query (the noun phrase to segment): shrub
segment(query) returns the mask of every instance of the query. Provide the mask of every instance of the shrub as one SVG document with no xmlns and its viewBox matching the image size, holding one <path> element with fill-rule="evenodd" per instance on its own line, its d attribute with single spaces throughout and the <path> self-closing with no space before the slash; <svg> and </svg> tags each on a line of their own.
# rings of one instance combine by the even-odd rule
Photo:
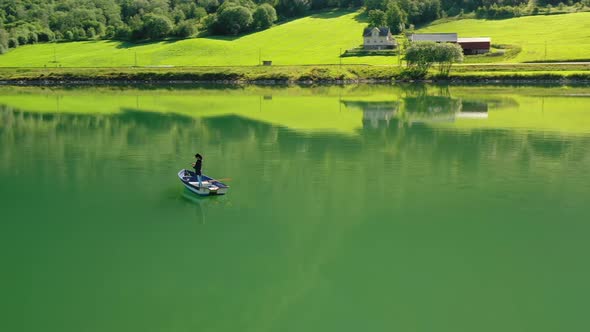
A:
<svg viewBox="0 0 590 332">
<path fill-rule="evenodd" d="M 191 20 L 186 20 L 177 25 L 176 29 L 174 34 L 179 37 L 183 37 L 184 38 L 189 37 L 195 35 L 198 31 L 197 26 L 195 21 Z"/>
<path fill-rule="evenodd" d="M 104 37 L 107 39 L 111 39 L 115 38 L 116 29 L 112 26 L 108 26 L 105 31 Z"/>
<path fill-rule="evenodd" d="M 28 43 L 31 44 L 36 44 L 38 41 L 38 36 L 36 32 L 29 32 L 28 35 Z"/>
<path fill-rule="evenodd" d="M 207 16 L 207 13 L 205 9 L 201 7 L 197 7 L 194 12 L 193 15 L 195 19 L 199 20 Z"/>
<path fill-rule="evenodd" d="M 0 46 L 3 46 L 4 48 L 8 48 L 8 44 L 9 36 L 8 32 L 2 29 L 0 29 Z"/>
<path fill-rule="evenodd" d="M 364 3 L 365 6 L 368 11 L 375 10 L 379 10 L 384 11 L 387 9 L 386 6 L 388 2 L 387 1 L 379 0 L 365 0 Z"/>
<path fill-rule="evenodd" d="M 202 24 L 209 33 L 215 33 L 217 26 L 217 15 L 215 14 L 211 14 L 209 15 L 208 15 L 202 19 Z"/>
<path fill-rule="evenodd" d="M 413 68 L 417 72 L 421 72 L 425 75 L 429 69 L 435 61 L 435 51 L 436 43 L 432 42 L 415 42 L 409 46 L 406 50 L 405 59 L 409 68 Z"/>
<path fill-rule="evenodd" d="M 96 31 L 93 27 L 89 27 L 91 28 L 88 28 L 87 33 L 87 37 L 93 39 L 96 37 Z"/>
<path fill-rule="evenodd" d="M 28 40 L 27 36 L 21 35 L 19 35 L 18 37 L 17 35 L 18 45 L 26 45 L 28 41 Z"/>
<path fill-rule="evenodd" d="M 439 73 L 442 76 L 448 76 L 453 63 L 463 61 L 463 52 L 460 46 L 456 44 L 427 42 L 417 42 L 410 45 L 406 50 L 405 58 L 410 69 L 411 67 L 413 75 L 421 74 L 425 76 L 429 69 L 434 63 L 438 63 Z"/>
<path fill-rule="evenodd" d="M 384 11 L 377 9 L 373 10 L 368 11 L 368 22 L 370 27 L 382 27 L 387 25 L 387 21 L 386 14 Z"/>
<path fill-rule="evenodd" d="M 448 76 L 450 72 L 453 63 L 463 61 L 463 51 L 461 47 L 457 44 L 445 43 L 440 43 L 435 46 L 434 62 L 438 63 L 439 71 L 440 76 Z"/>
<path fill-rule="evenodd" d="M 389 28 L 391 29 L 392 33 L 400 33 L 403 31 L 407 18 L 405 12 L 401 10 L 396 2 L 390 2 L 390 3 L 386 12 L 386 21 Z"/>
<path fill-rule="evenodd" d="M 198 4 L 205 9 L 207 13 L 213 13 L 216 11 L 220 4 L 218 0 L 198 0 Z"/>
<path fill-rule="evenodd" d="M 20 45 L 18 41 L 18 39 L 13 37 L 8 39 L 8 47 L 11 48 L 16 48 Z"/>
<path fill-rule="evenodd" d="M 145 36 L 152 39 L 156 39 L 164 37 L 168 35 L 173 29 L 173 25 L 170 19 L 165 16 L 150 13 L 143 17 L 143 32 Z"/>
<path fill-rule="evenodd" d="M 253 22 L 252 12 L 248 8 L 241 6 L 231 6 L 226 8 L 225 8 L 218 13 L 216 27 L 216 31 L 220 32 L 223 34 L 229 34 L 236 35 L 240 33 L 248 30 Z"/>
<path fill-rule="evenodd" d="M 126 40 L 131 38 L 131 32 L 132 34 L 130 27 L 129 27 L 125 25 L 120 25 L 115 28 L 114 34 L 114 38 L 117 39 L 122 40 Z"/>
<path fill-rule="evenodd" d="M 280 14 L 286 17 L 293 17 L 300 16 L 306 13 L 310 9 L 311 5 L 311 0 L 279 0 L 279 4 L 277 5 L 277 9 Z"/>
<path fill-rule="evenodd" d="M 74 35 L 72 31 L 69 30 L 65 32 L 64 37 L 67 41 L 73 41 L 74 39 Z"/>
<path fill-rule="evenodd" d="M 8 48 L 1 44 L 0 45 L 0 54 L 5 54 L 8 50 Z"/>
<path fill-rule="evenodd" d="M 40 42 L 49 42 L 54 40 L 55 39 L 55 35 L 52 31 L 48 30 L 46 31 L 42 31 L 37 34 L 39 43 Z"/>
<path fill-rule="evenodd" d="M 273 22 L 277 20 L 277 15 L 275 9 L 270 5 L 265 3 L 256 8 L 256 9 L 253 13 L 253 22 L 252 24 L 254 28 L 264 29 L 268 28 L 272 26 Z"/>
</svg>

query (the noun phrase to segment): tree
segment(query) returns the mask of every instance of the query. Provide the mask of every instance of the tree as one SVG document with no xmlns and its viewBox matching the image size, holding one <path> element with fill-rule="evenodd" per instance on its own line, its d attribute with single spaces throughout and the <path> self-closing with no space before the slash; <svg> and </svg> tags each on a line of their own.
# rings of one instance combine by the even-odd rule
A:
<svg viewBox="0 0 590 332">
<path fill-rule="evenodd" d="M 369 27 L 382 27 L 387 26 L 387 18 L 386 13 L 381 10 L 377 9 L 369 11 L 368 15 L 368 19 Z"/>
<path fill-rule="evenodd" d="M 6 49 L 8 49 L 9 34 L 4 29 L 0 29 L 0 46 L 1 46 Z"/>
<path fill-rule="evenodd" d="M 215 30 L 222 33 L 236 35 L 240 33 L 248 30 L 253 22 L 252 12 L 248 8 L 241 6 L 230 6 L 220 11 L 217 16 L 216 28 Z"/>
<path fill-rule="evenodd" d="M 368 11 L 375 10 L 387 11 L 387 5 L 388 1 L 386 0 L 365 0 L 364 3 L 365 6 Z"/>
<path fill-rule="evenodd" d="M 293 17 L 300 16 L 306 13 L 310 8 L 311 4 L 311 0 L 279 0 L 279 4 L 277 6 L 277 10 L 280 15 L 287 17 Z"/>
<path fill-rule="evenodd" d="M 214 13 L 217 9 L 219 6 L 219 1 L 217 0 L 198 0 L 198 4 L 205 9 L 207 13 Z"/>
<path fill-rule="evenodd" d="M 93 27 L 89 27 L 91 28 L 88 28 L 87 33 L 88 38 L 93 39 L 96 37 L 96 31 Z"/>
<path fill-rule="evenodd" d="M 386 19 L 387 25 L 393 33 L 401 33 L 404 29 L 405 25 L 407 21 L 407 14 L 402 10 L 400 8 L 397 2 L 392 1 L 388 4 L 388 8 L 386 14 Z"/>
<path fill-rule="evenodd" d="M 179 37 L 184 37 L 182 38 L 190 37 L 194 35 L 198 32 L 197 26 L 197 22 L 193 20 L 186 20 L 188 21 L 184 21 L 177 25 L 175 32 L 175 35 Z"/>
<path fill-rule="evenodd" d="M 49 42 L 54 40 L 55 38 L 55 34 L 50 30 L 46 30 L 44 31 L 40 31 L 38 34 L 38 38 L 39 42 Z"/>
<path fill-rule="evenodd" d="M 201 20 L 203 26 L 208 32 L 212 34 L 217 32 L 217 24 L 218 26 L 217 14 L 210 14 L 206 16 Z"/>
<path fill-rule="evenodd" d="M 423 77 L 428 71 L 434 63 L 438 63 L 439 74 L 443 76 L 448 76 L 453 63 L 463 61 L 463 53 L 462 49 L 459 45 L 450 43 L 418 42 L 414 42 L 406 50 L 405 58 L 407 62 L 408 67 L 416 72 L 418 75 Z"/>
<path fill-rule="evenodd" d="M 255 28 L 264 29 L 268 28 L 272 26 L 273 22 L 277 20 L 277 15 L 275 10 L 270 4 L 265 3 L 256 8 L 256 9 L 253 13 L 253 27 Z"/>
<path fill-rule="evenodd" d="M 162 38 L 168 35 L 173 29 L 173 25 L 171 21 L 168 17 L 162 15 L 154 14 L 146 14 L 143 18 L 143 31 L 145 36 L 151 39 L 157 39 Z"/>
<path fill-rule="evenodd" d="M 453 63 L 463 61 L 463 52 L 462 48 L 458 44 L 448 43 L 440 43 L 435 45 L 434 61 L 438 63 L 439 71 L 440 76 L 448 76 L 450 72 Z"/>
<path fill-rule="evenodd" d="M 24 35 L 19 35 L 16 37 L 18 41 L 18 45 L 26 45 L 28 41 L 28 37 Z"/>
</svg>

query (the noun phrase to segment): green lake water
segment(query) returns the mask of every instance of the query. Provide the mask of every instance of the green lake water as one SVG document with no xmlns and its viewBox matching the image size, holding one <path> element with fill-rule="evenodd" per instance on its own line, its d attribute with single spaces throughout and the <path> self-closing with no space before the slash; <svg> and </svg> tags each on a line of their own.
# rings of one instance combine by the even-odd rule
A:
<svg viewBox="0 0 590 332">
<path fill-rule="evenodd" d="M 112 332 L 187 331 L 536 331 L 589 331 L 590 268 L 587 261 L 590 249 L 590 88 L 532 87 L 349 86 L 345 87 L 145 88 L 0 88 L 0 331 Z M 228 196 L 200 198 L 186 192 L 175 174 L 182 168 L 189 168 L 196 151 L 204 155 L 204 174 L 231 179 Z"/>
</svg>

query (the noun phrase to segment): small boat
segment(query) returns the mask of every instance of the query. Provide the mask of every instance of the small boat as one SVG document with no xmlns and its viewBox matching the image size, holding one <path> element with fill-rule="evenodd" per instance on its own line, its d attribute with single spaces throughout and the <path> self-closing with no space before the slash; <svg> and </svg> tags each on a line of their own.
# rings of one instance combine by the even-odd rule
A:
<svg viewBox="0 0 590 332">
<path fill-rule="evenodd" d="M 227 193 L 229 186 L 219 181 L 205 175 L 201 175 L 202 185 L 200 187 L 197 177 L 194 172 L 184 169 L 183 169 L 178 172 L 178 176 L 184 186 L 192 192 L 202 196 L 215 195 L 223 195 Z"/>
</svg>

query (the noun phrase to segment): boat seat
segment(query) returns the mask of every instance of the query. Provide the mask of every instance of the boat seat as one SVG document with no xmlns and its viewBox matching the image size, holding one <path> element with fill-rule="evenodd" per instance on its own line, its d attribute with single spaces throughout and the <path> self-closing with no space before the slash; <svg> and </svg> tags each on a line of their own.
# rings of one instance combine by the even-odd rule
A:
<svg viewBox="0 0 590 332">
<path fill-rule="evenodd" d="M 204 187 L 208 187 L 210 184 L 210 182 L 206 181 L 202 181 L 202 186 Z M 189 184 L 190 184 L 197 187 L 199 186 L 199 182 L 197 181 L 193 182 L 189 182 Z"/>
</svg>

